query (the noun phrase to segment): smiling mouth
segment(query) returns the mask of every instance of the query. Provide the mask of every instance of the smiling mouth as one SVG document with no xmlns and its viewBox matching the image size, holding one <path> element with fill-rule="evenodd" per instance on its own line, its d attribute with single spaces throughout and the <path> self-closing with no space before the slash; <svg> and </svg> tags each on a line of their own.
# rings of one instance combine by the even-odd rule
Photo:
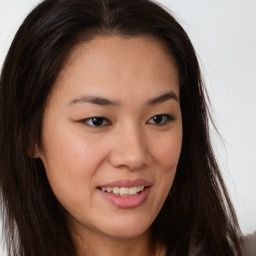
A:
<svg viewBox="0 0 256 256">
<path fill-rule="evenodd" d="M 133 187 L 99 187 L 97 188 L 106 193 L 108 193 L 116 195 L 123 197 L 130 196 L 138 195 L 139 194 L 146 188 L 148 187 L 144 186 L 135 186 Z"/>
</svg>

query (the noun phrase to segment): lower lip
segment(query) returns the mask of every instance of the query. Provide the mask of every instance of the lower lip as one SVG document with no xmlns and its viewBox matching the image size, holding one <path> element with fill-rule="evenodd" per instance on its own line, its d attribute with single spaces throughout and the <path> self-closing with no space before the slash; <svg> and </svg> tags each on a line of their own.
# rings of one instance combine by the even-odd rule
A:
<svg viewBox="0 0 256 256">
<path fill-rule="evenodd" d="M 143 191 L 138 194 L 132 196 L 128 196 L 124 197 L 120 196 L 100 190 L 101 193 L 104 197 L 106 199 L 111 203 L 116 206 L 116 207 L 125 209 L 138 207 L 140 205 L 145 201 L 150 191 L 150 187 L 146 187 Z"/>
</svg>

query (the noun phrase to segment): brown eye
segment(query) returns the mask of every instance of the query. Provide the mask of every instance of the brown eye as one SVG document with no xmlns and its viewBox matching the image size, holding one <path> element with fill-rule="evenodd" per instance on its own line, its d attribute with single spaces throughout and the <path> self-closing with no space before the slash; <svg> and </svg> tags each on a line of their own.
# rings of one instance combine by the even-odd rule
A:
<svg viewBox="0 0 256 256">
<path fill-rule="evenodd" d="M 89 125 L 90 126 L 95 127 L 99 127 L 109 125 L 110 123 L 106 118 L 102 117 L 92 117 L 88 118 L 82 121 L 85 123 Z"/>
<path fill-rule="evenodd" d="M 159 125 L 163 125 L 169 122 L 174 120 L 174 119 L 171 115 L 167 114 L 160 114 L 156 115 L 149 119 L 148 123 L 151 124 Z"/>
</svg>

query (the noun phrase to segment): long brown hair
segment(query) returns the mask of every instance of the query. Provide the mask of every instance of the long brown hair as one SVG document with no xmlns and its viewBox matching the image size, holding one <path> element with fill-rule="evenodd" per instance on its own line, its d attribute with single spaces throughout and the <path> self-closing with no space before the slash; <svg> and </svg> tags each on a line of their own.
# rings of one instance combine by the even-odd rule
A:
<svg viewBox="0 0 256 256">
<path fill-rule="evenodd" d="M 78 43 L 88 41 L 98 35 L 108 35 L 115 34 L 128 37 L 141 36 L 155 37 L 164 41 L 175 59 L 179 74 L 181 107 L 183 127 L 183 144 L 176 176 L 170 192 L 160 213 L 152 226 L 153 236 L 167 246 L 170 255 L 203 255 L 212 256 L 231 255 L 242 255 L 239 243 L 240 232 L 236 217 L 214 156 L 209 137 L 209 114 L 205 97 L 205 92 L 195 51 L 186 33 L 173 16 L 157 4 L 147 0 L 45 0 L 30 13 L 19 29 L 8 52 L 2 71 L 0 85 L 0 183 L 3 206 L 4 230 L 10 256 L 66 256 L 77 255 L 63 215 L 62 209 L 51 190 L 41 161 L 29 157 L 35 147 L 41 147 L 42 118 L 49 93 L 72 48 Z"/>
</svg>

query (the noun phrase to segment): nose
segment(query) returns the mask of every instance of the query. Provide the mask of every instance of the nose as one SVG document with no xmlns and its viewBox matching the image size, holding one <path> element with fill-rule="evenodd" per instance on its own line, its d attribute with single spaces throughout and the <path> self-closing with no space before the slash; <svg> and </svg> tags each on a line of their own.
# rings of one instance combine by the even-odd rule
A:
<svg viewBox="0 0 256 256">
<path fill-rule="evenodd" d="M 117 168 L 126 168 L 130 170 L 137 170 L 141 168 L 150 164 L 152 160 L 152 158 L 148 150 L 146 136 L 143 135 L 143 133 L 135 129 L 126 129 L 119 132 L 117 137 L 114 138 L 113 147 L 111 152 L 109 156 L 109 161 L 111 165 Z"/>
</svg>

